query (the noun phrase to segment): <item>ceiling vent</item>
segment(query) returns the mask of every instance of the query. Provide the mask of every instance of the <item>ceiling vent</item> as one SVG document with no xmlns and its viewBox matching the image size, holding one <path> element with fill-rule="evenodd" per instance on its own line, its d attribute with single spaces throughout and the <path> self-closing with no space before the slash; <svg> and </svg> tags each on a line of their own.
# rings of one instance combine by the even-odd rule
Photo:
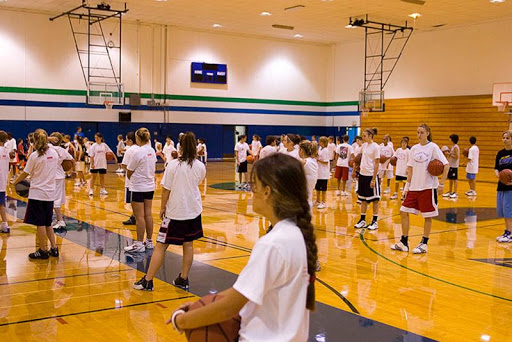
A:
<svg viewBox="0 0 512 342">
<path fill-rule="evenodd" d="M 294 30 L 294 27 L 293 26 L 281 25 L 277 24 L 273 24 L 272 27 L 274 28 L 281 29 L 290 30 Z"/>
<path fill-rule="evenodd" d="M 426 1 L 424 0 L 400 0 L 403 2 L 411 3 L 413 4 L 420 5 L 424 5 Z"/>
</svg>

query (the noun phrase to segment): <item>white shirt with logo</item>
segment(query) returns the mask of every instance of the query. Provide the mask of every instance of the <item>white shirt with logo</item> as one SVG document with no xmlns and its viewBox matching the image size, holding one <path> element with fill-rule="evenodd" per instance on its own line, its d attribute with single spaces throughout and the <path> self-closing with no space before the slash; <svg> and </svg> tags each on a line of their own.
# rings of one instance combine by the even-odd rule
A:
<svg viewBox="0 0 512 342">
<path fill-rule="evenodd" d="M 404 149 L 400 147 L 400 148 L 396 150 L 394 155 L 397 159 L 395 175 L 398 176 L 407 177 L 407 164 L 409 159 L 410 151 L 408 148 Z"/>
<path fill-rule="evenodd" d="M 378 144 L 374 142 L 371 143 L 364 143 L 361 147 L 361 151 L 362 155 L 360 167 L 360 174 L 366 176 L 374 176 L 375 160 L 380 158 L 380 149 Z"/>
<path fill-rule="evenodd" d="M 444 165 L 448 164 L 448 161 L 438 146 L 438 145 L 432 142 L 429 142 L 425 145 L 417 144 L 412 147 L 410 151 L 410 157 L 407 165 L 413 168 L 409 191 L 419 191 L 427 189 L 435 189 L 439 186 L 438 177 L 431 175 L 428 171 L 428 164 L 435 159 L 440 160 Z"/>
<path fill-rule="evenodd" d="M 130 178 L 129 189 L 132 192 L 149 192 L 155 190 L 155 185 L 156 155 L 155 150 L 148 144 L 141 146 L 135 152 L 127 165 L 127 170 L 134 171 Z"/>
<path fill-rule="evenodd" d="M 234 151 L 238 151 L 238 162 L 240 162 L 241 163 L 246 161 L 247 159 L 247 153 L 249 149 L 249 145 L 246 142 L 242 143 L 238 142 L 235 146 Z"/>
<path fill-rule="evenodd" d="M 252 149 L 251 150 L 254 156 L 256 156 L 259 152 L 261 149 L 262 145 L 260 141 L 254 140 L 253 140 L 251 144 Z"/>
<path fill-rule="evenodd" d="M 380 153 L 381 157 L 383 155 L 387 157 L 389 159 L 384 163 L 379 163 L 379 170 L 393 170 L 393 166 L 390 163 L 390 158 L 394 155 L 394 151 L 393 147 L 389 142 L 388 145 L 384 145 L 382 142 L 379 147 L 380 147 Z"/>
<path fill-rule="evenodd" d="M 336 154 L 337 152 L 338 158 L 336 164 L 336 166 L 349 168 L 348 162 L 352 151 L 352 146 L 347 143 L 343 143 L 339 145 L 338 145 L 336 149 Z"/>
<path fill-rule="evenodd" d="M 466 167 L 466 172 L 474 174 L 478 173 L 479 165 L 479 148 L 475 145 L 473 145 L 469 150 L 468 159 L 468 163 Z"/>
<path fill-rule="evenodd" d="M 37 151 L 35 151 L 30 155 L 23 171 L 30 175 L 30 186 L 28 199 L 31 199 L 43 201 L 55 201 L 55 178 L 59 164 L 59 157 L 56 151 L 51 148 L 49 148 L 41 157 Z"/>
<path fill-rule="evenodd" d="M 193 161 L 192 165 L 189 165 L 187 161 L 181 161 L 178 159 L 174 159 L 167 164 L 161 184 L 163 187 L 171 192 L 169 199 L 166 205 L 166 217 L 175 220 L 188 220 L 193 219 L 200 215 L 202 211 L 202 207 L 201 194 L 199 190 L 199 185 L 204 179 L 206 175 L 206 169 L 204 164 L 197 159 Z"/>
<path fill-rule="evenodd" d="M 92 169 L 107 169 L 107 164 L 106 153 L 108 152 L 112 152 L 112 151 L 108 146 L 108 145 L 103 142 L 99 144 L 95 143 L 87 150 L 89 157 L 94 157 L 94 168 Z"/>
</svg>

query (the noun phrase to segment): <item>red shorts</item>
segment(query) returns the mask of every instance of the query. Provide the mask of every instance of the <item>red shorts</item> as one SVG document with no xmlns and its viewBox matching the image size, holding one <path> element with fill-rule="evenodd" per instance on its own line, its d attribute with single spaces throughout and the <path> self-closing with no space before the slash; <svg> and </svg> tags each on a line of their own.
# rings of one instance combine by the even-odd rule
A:
<svg viewBox="0 0 512 342">
<path fill-rule="evenodd" d="M 347 181 L 349 177 L 349 169 L 348 167 L 344 167 L 336 166 L 335 173 L 334 177 L 339 180 Z"/>
<path fill-rule="evenodd" d="M 418 212 L 421 212 L 422 216 L 426 218 L 438 216 L 437 191 L 436 189 L 426 189 L 419 191 L 411 191 L 407 192 L 407 195 L 401 206 L 400 211 L 414 214 L 418 214 Z"/>
</svg>

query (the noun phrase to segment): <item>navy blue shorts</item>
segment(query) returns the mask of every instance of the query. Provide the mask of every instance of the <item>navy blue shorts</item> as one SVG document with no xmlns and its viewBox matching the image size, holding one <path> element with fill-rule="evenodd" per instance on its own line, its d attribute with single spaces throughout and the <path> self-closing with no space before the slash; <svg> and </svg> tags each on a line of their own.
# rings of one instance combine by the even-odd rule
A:
<svg viewBox="0 0 512 342">
<path fill-rule="evenodd" d="M 6 204 L 5 199 L 6 199 L 5 192 L 0 192 L 0 205 L 5 207 L 5 202 Z"/>
<path fill-rule="evenodd" d="M 48 227 L 52 225 L 52 218 L 53 214 L 54 202 L 52 201 L 44 201 L 32 199 L 29 199 L 28 202 L 25 215 L 23 222 L 29 224 L 37 226 L 44 226 Z"/>
<path fill-rule="evenodd" d="M 201 215 L 200 215 L 195 218 L 188 220 L 172 220 L 171 218 L 168 228 L 167 228 L 161 226 L 157 237 L 157 242 L 164 244 L 183 245 L 184 242 L 190 242 L 198 239 L 203 237 L 203 233 Z"/>
<path fill-rule="evenodd" d="M 144 192 L 133 192 L 132 190 L 131 195 L 131 202 L 142 203 L 146 200 L 152 200 L 154 195 L 154 191 Z"/>
<path fill-rule="evenodd" d="M 107 173 L 107 170 L 105 169 L 90 169 L 90 173 L 94 173 L 105 174 Z"/>
</svg>

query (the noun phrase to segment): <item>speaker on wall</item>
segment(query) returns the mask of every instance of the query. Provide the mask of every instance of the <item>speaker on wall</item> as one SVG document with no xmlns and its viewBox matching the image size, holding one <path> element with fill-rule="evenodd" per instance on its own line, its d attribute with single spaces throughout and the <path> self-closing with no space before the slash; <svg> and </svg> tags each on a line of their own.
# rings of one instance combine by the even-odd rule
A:
<svg viewBox="0 0 512 342">
<path fill-rule="evenodd" d="M 131 122 L 131 112 L 119 112 L 119 122 Z"/>
<path fill-rule="evenodd" d="M 132 106 L 140 106 L 141 104 L 141 98 L 140 94 L 130 94 L 129 99 L 129 105 Z"/>
</svg>

